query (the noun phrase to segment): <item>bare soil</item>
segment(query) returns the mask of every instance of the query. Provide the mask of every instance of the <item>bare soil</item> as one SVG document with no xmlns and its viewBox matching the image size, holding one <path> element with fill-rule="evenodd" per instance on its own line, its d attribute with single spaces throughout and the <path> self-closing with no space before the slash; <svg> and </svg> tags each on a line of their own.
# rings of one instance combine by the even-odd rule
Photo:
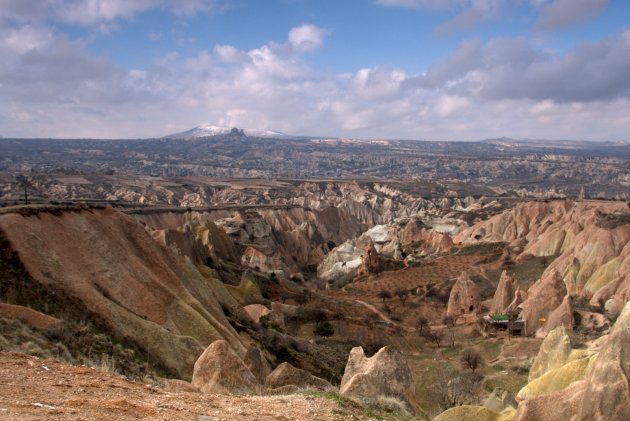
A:
<svg viewBox="0 0 630 421">
<path fill-rule="evenodd" d="M 348 419 L 365 420 L 370 419 L 359 406 L 340 400 L 304 394 L 267 396 L 249 396 L 207 395 L 194 392 L 174 391 L 128 380 L 124 377 L 83 366 L 73 366 L 53 360 L 42 359 L 17 353 L 0 352 L 0 420 L 92 420 L 96 419 L 137 420 L 202 420 L 206 421 L 259 420 L 344 420 Z"/>
</svg>

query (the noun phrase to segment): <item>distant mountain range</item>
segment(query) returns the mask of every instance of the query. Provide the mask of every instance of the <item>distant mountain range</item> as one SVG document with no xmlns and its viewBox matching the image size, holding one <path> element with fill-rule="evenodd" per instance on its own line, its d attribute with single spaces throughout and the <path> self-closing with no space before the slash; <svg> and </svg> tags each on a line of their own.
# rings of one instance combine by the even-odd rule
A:
<svg viewBox="0 0 630 421">
<path fill-rule="evenodd" d="M 237 128 L 231 127 L 206 124 L 202 124 L 190 130 L 165 136 L 165 138 L 185 140 L 189 140 L 201 138 L 228 134 L 235 129 L 243 132 L 247 136 L 251 137 L 283 139 L 295 138 L 295 136 L 291 136 L 280 132 L 262 129 Z"/>
<path fill-rule="evenodd" d="M 619 141 L 615 142 L 609 141 L 600 142 L 579 140 L 560 140 L 538 139 L 516 139 L 505 137 L 499 138 L 482 140 L 481 142 L 506 147 L 560 147 L 569 149 L 572 148 L 577 148 L 592 147 L 593 145 L 606 146 L 627 146 L 630 144 L 625 141 Z"/>
<path fill-rule="evenodd" d="M 164 136 L 164 138 L 182 140 L 192 140 L 209 137 L 226 135 L 236 129 L 247 137 L 278 139 L 291 139 L 314 140 L 328 142 L 338 141 L 346 143 L 353 142 L 363 143 L 369 139 L 349 139 L 323 138 L 315 136 L 308 136 L 290 135 L 280 132 L 266 129 L 240 128 L 208 124 L 202 124 L 189 130 Z M 516 138 L 502 137 L 481 140 L 480 143 L 492 144 L 499 147 L 506 148 L 520 148 L 524 147 L 535 148 L 551 148 L 574 149 L 592 148 L 594 145 L 612 147 L 624 147 L 630 145 L 630 142 L 624 141 L 611 142 L 613 141 L 600 142 L 577 140 L 560 140 Z M 386 143 L 390 142 L 380 141 Z"/>
</svg>

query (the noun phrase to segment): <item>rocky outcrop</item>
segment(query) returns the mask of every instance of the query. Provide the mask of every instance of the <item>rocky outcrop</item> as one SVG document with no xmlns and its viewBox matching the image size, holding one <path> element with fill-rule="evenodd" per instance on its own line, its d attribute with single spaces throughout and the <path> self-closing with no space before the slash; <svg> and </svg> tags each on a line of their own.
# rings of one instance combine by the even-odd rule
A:
<svg viewBox="0 0 630 421">
<path fill-rule="evenodd" d="M 414 382 L 409 368 L 402 354 L 390 346 L 383 347 L 371 358 L 366 357 L 362 347 L 356 347 L 351 350 L 339 390 L 342 395 L 355 397 L 368 400 L 377 400 L 383 397 L 399 400 L 402 408 L 414 416 L 417 412 L 417 408 Z"/>
<path fill-rule="evenodd" d="M 629 419 L 630 415 L 630 304 L 626 304 L 622 312 L 612 329 L 606 342 L 602 347 L 594 362 L 589 374 L 586 379 L 587 383 L 578 414 L 578 420 L 592 420 L 596 419 L 615 420 Z"/>
<path fill-rule="evenodd" d="M 50 329 L 56 327 L 60 327 L 63 323 L 63 321 L 57 318 L 50 316 L 27 307 L 2 303 L 0 303 L 0 318 L 16 320 L 26 324 L 31 327 L 38 329 Z"/>
<path fill-rule="evenodd" d="M 453 286 L 451 290 L 448 302 L 446 314 L 447 316 L 456 318 L 462 315 L 477 312 L 480 308 L 480 289 L 470 278 L 467 272 L 463 272 L 461 274 Z"/>
<path fill-rule="evenodd" d="M 233 298 L 241 305 L 245 306 L 253 304 L 259 304 L 264 301 L 260 289 L 256 283 L 245 273 L 239 285 L 238 286 L 230 285 L 225 285 L 225 287 Z"/>
<path fill-rule="evenodd" d="M 437 416 L 433 421 L 498 421 L 499 413 L 496 412 L 486 407 L 482 406 L 463 405 L 448 409 Z"/>
<path fill-rule="evenodd" d="M 546 336 L 541 345 L 538 353 L 529 372 L 528 381 L 530 382 L 551 370 L 559 368 L 567 362 L 572 349 L 571 339 L 563 326 L 559 326 Z"/>
<path fill-rule="evenodd" d="M 17 271 L 3 273 L 3 282 L 30 304 L 50 309 L 52 317 L 57 314 L 77 322 L 89 320 L 97 324 L 116 340 L 132 344 L 151 357 L 152 364 L 172 375 L 187 379 L 191 377 L 193 364 L 208 344 L 219 339 L 225 339 L 237 353 L 243 356 L 246 350 L 240 338 L 227 321 L 217 299 L 220 283 L 211 283 L 190 262 L 156 242 L 137 221 L 110 208 L 103 209 L 75 210 L 45 209 L 32 216 L 24 216 L 18 213 L 5 213 L 0 216 L 0 231 L 2 239 L 3 256 L 14 256 L 9 264 L 24 271 L 26 279 L 11 278 Z"/>
<path fill-rule="evenodd" d="M 251 345 L 248 350 L 243 360 L 244 365 L 247 367 L 256 378 L 259 383 L 263 384 L 265 380 L 271 371 L 271 367 L 260 351 L 255 345 Z"/>
<path fill-rule="evenodd" d="M 627 304 L 608 335 L 597 340 L 595 346 L 600 351 L 594 356 L 583 352 L 578 354 L 576 359 L 569 358 L 569 362 L 560 368 L 548 372 L 532 382 L 536 386 L 560 385 L 560 382 L 569 382 L 571 375 L 569 368 L 573 368 L 574 375 L 581 370 L 585 360 L 589 360 L 581 379 L 569 383 L 566 387 L 547 393 L 538 394 L 520 403 L 515 419 L 521 421 L 533 419 L 544 421 L 562 419 L 577 421 L 600 420 L 626 420 L 630 415 L 630 353 L 630 304 Z"/>
<path fill-rule="evenodd" d="M 515 421 L 528 421 L 533 420 L 540 421 L 577 420 L 574 415 L 578 407 L 583 396 L 586 385 L 586 380 L 575 382 L 563 389 L 555 392 L 544 394 L 532 399 L 520 402 L 517 412 L 514 418 Z M 607 421 L 607 418 L 600 421 Z"/>
<path fill-rule="evenodd" d="M 529 383 L 521 389 L 517 395 L 517 400 L 527 400 L 543 394 L 558 391 L 564 389 L 572 383 L 583 379 L 587 369 L 591 360 L 588 356 L 570 361 L 558 368 L 549 370 Z"/>
<path fill-rule="evenodd" d="M 256 270 L 256 271 L 267 272 L 273 271 L 278 269 L 289 272 L 292 270 L 284 262 L 281 257 L 273 254 L 269 255 L 254 247 L 247 247 L 241 257 L 241 265 Z"/>
<path fill-rule="evenodd" d="M 562 302 L 549 316 L 545 324 L 541 327 L 537 333 L 537 336 L 544 337 L 552 330 L 559 326 L 563 326 L 568 332 L 572 331 L 575 323 L 574 316 L 573 317 L 574 311 L 570 296 L 566 295 Z"/>
<path fill-rule="evenodd" d="M 523 294 L 519 287 L 518 282 L 505 271 L 503 271 L 500 278 L 499 283 L 495 292 L 490 310 L 490 314 L 508 314 L 517 310 L 518 305 L 522 303 Z"/>
<path fill-rule="evenodd" d="M 542 278 L 532 285 L 528 291 L 527 299 L 521 305 L 522 310 L 520 316 L 524 321 L 527 334 L 535 334 L 546 322 L 549 316 L 554 310 L 560 306 L 563 300 L 567 295 L 567 289 L 561 275 L 556 271 L 545 272 Z"/>
<path fill-rule="evenodd" d="M 221 339 L 212 343 L 195 362 L 192 380 L 192 385 L 204 393 L 213 394 L 236 393 L 236 394 L 253 393 L 257 391 L 257 380 L 250 370 L 245 366 L 242 360 L 238 357 L 227 343 Z"/>
<path fill-rule="evenodd" d="M 243 306 L 243 310 L 250 319 L 255 322 L 259 322 L 260 318 L 267 315 L 272 312 L 268 308 L 261 304 L 251 304 L 244 307 Z"/>
<path fill-rule="evenodd" d="M 580 327 L 588 331 L 592 331 L 601 332 L 610 327 L 610 321 L 603 314 L 585 311 L 586 310 L 578 310 L 573 314 L 577 313 Z"/>
<path fill-rule="evenodd" d="M 454 246 L 449 234 L 438 231 L 423 223 L 423 218 L 417 215 L 412 217 L 402 217 L 387 224 L 375 225 L 356 238 L 346 241 L 329 252 L 318 267 L 318 277 L 336 286 L 342 286 L 359 273 L 370 273 L 365 270 L 370 266 L 378 267 L 374 252 L 382 257 L 395 260 L 409 262 L 420 256 L 448 251 Z M 434 225 L 449 232 L 458 231 L 463 221 L 454 219 L 447 219 L 447 223 L 440 225 L 443 220 L 439 218 L 432 218 Z M 368 254 L 368 250 L 373 250 L 372 254 Z M 371 260 L 365 263 L 365 259 Z"/>
<path fill-rule="evenodd" d="M 364 249 L 362 255 L 362 262 L 356 274 L 360 275 L 364 274 L 367 275 L 379 273 L 382 269 L 382 267 L 379 254 L 375 247 L 373 243 L 370 242 Z"/>
<path fill-rule="evenodd" d="M 513 395 L 507 390 L 499 387 L 494 389 L 490 395 L 484 402 L 483 406 L 495 412 L 500 413 L 506 410 L 515 410 L 518 405 Z"/>
<path fill-rule="evenodd" d="M 457 235 L 453 241 L 468 244 L 479 242 L 501 241 L 513 245 L 524 242 L 520 255 L 549 256 L 558 256 L 547 269 L 546 274 L 553 272 L 560 273 L 571 295 L 580 294 L 590 297 L 606 287 L 605 293 L 601 293 L 595 303 L 603 306 L 605 301 L 616 295 L 616 305 L 618 312 L 628 300 L 630 291 L 623 287 L 630 282 L 630 227 L 627 206 L 619 202 L 575 202 L 562 200 L 545 202 L 529 202 L 473 226 Z M 615 287 L 607 287 L 613 282 Z M 624 289 L 617 293 L 618 288 Z"/>
<path fill-rule="evenodd" d="M 604 309 L 612 318 L 616 318 L 621 312 L 624 306 L 630 299 L 630 279 L 626 273 L 617 277 L 616 279 L 600 289 L 594 294 L 590 302 L 591 304 Z"/>
<path fill-rule="evenodd" d="M 264 383 L 267 388 L 274 389 L 283 388 L 287 386 L 293 386 L 296 390 L 305 389 L 328 390 L 334 390 L 334 387 L 330 383 L 323 379 L 314 376 L 305 370 L 299 369 L 286 362 L 284 362 L 274 369 L 266 378 Z"/>
</svg>

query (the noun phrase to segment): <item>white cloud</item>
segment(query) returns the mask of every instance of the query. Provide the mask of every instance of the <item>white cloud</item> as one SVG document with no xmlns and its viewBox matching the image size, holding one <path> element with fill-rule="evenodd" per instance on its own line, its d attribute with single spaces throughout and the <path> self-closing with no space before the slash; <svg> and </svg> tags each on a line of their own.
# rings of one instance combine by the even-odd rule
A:
<svg viewBox="0 0 630 421">
<path fill-rule="evenodd" d="M 24 25 L 17 28 L 5 30 L 4 33 L 0 32 L 4 45 L 13 51 L 19 54 L 24 54 L 32 50 L 44 48 L 51 42 L 52 36 L 52 30 L 44 27 L 34 27 L 30 25 Z"/>
<path fill-rule="evenodd" d="M 218 0 L 179 0 L 175 1 L 165 0 L 3 0 L 0 4 L 0 15 L 7 19 L 25 22 L 46 21 L 53 21 L 85 26 L 95 25 L 99 26 L 104 22 L 109 22 L 119 19 L 130 19 L 135 15 L 151 9 L 158 8 L 164 9 L 178 15 L 212 11 L 217 5 Z"/>
<path fill-rule="evenodd" d="M 608 6 L 609 0 L 555 0 L 546 4 L 540 9 L 540 13 L 537 24 L 537 27 L 542 30 L 553 30 L 574 25 L 590 19 L 596 16 Z"/>
<path fill-rule="evenodd" d="M 242 62 L 248 59 L 247 53 L 239 50 L 233 46 L 229 45 L 216 45 L 214 48 L 214 53 L 218 56 L 221 61 L 228 63 L 237 63 Z"/>
<path fill-rule="evenodd" d="M 469 30 L 481 23 L 491 19 L 495 19 L 500 17 L 504 4 L 503 0 L 376 0 L 377 4 L 390 7 L 402 7 L 426 11 L 443 12 L 445 11 L 457 13 L 452 18 L 441 24 L 433 32 L 439 36 L 445 36 L 454 33 Z"/>
<path fill-rule="evenodd" d="M 312 51 L 318 49 L 322 46 L 326 30 L 310 24 L 299 26 L 290 30 L 288 38 L 288 43 L 294 48 L 299 51 Z"/>
<path fill-rule="evenodd" d="M 447 117 L 466 107 L 470 104 L 470 99 L 462 97 L 448 95 L 444 95 L 437 100 L 435 108 L 438 115 L 442 117 Z"/>
<path fill-rule="evenodd" d="M 376 4 L 377 3 L 384 6 L 390 6 L 411 8 L 433 10 L 440 10 L 451 9 L 458 6 L 463 2 L 460 0 L 376 0 Z M 469 2 L 466 0 L 464 0 L 464 2 Z"/>
<path fill-rule="evenodd" d="M 384 66 L 365 67 L 348 74 L 321 74 L 303 62 L 303 56 L 324 47 L 326 30 L 308 24 L 289 31 L 284 42 L 270 42 L 247 51 L 228 45 L 219 45 L 190 57 L 182 57 L 173 52 L 163 56 L 146 69 L 124 70 L 106 58 L 92 56 L 85 43 L 43 26 L 20 25 L 0 31 L 0 126 L 4 136 L 137 137 L 159 136 L 187 129 L 203 122 L 245 127 L 269 128 L 289 133 L 340 136 L 406 138 L 445 140 L 475 139 L 501 136 L 558 138 L 619 139 L 628 132 L 630 109 L 630 31 L 600 42 L 581 45 L 563 56 L 541 51 L 524 39 L 495 39 L 485 43 L 475 39 L 465 41 L 447 58 L 433 64 L 422 74 L 411 75 L 400 69 Z"/>
</svg>

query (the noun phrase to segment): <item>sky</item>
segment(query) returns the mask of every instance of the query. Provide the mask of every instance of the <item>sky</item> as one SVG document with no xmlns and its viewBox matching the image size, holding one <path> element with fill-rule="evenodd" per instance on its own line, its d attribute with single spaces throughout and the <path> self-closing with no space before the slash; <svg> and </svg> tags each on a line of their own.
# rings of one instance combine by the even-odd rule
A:
<svg viewBox="0 0 630 421">
<path fill-rule="evenodd" d="M 0 137 L 125 138 L 161 137 L 205 124 L 273 130 L 296 135 L 366 138 L 440 140 L 477 140 L 498 137 L 608 141 L 630 141 L 630 1 L 622 0 L 17 0 L 0 0 Z"/>
</svg>

